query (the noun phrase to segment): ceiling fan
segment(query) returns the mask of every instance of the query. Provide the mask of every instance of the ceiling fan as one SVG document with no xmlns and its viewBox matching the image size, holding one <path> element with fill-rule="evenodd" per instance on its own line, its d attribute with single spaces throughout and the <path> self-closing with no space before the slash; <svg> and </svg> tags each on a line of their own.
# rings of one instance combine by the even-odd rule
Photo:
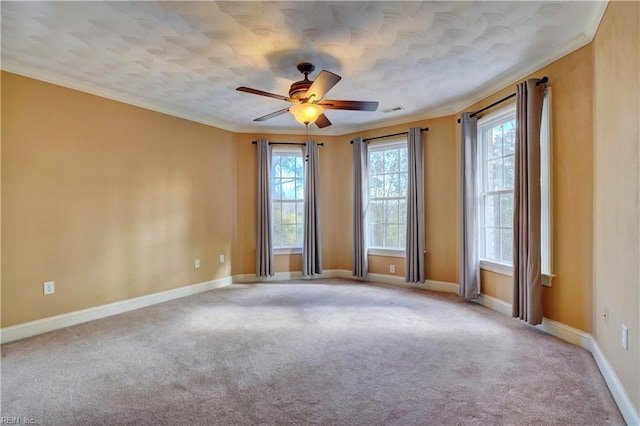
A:
<svg viewBox="0 0 640 426">
<path fill-rule="evenodd" d="M 255 119 L 253 121 L 265 121 L 290 111 L 300 123 L 307 125 L 314 123 L 320 128 L 329 127 L 331 123 L 324 113 L 324 109 L 364 111 L 376 111 L 379 102 L 373 101 L 322 100 L 326 93 L 341 80 L 340 76 L 331 72 L 322 70 L 315 80 L 309 80 L 308 76 L 316 67 L 310 63 L 305 62 L 297 64 L 297 69 L 304 75 L 304 79 L 293 83 L 290 88 L 288 97 L 246 87 L 239 87 L 235 90 L 287 101 L 295 105 L 288 107 Z"/>
</svg>

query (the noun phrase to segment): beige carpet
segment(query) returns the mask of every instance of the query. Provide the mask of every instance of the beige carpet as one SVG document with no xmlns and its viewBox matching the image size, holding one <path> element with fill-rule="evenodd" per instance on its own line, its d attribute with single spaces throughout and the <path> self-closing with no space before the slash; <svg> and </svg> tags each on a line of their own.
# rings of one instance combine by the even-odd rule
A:
<svg viewBox="0 0 640 426">
<path fill-rule="evenodd" d="M 1 346 L 1 415 L 33 419 L 39 424 L 64 425 L 247 425 L 258 424 L 281 425 L 435 425 L 458 424 L 499 425 L 592 425 L 625 424 L 590 354 L 519 322 L 452 295 L 341 280 L 323 280 L 298 283 L 235 285 Z"/>
</svg>

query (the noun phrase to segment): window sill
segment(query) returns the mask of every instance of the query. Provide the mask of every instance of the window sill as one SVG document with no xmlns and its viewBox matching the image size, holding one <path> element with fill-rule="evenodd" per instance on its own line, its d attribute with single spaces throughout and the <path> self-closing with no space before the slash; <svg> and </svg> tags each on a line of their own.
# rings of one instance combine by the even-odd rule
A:
<svg viewBox="0 0 640 426">
<path fill-rule="evenodd" d="M 302 247 L 281 247 L 279 248 L 274 248 L 273 250 L 273 254 L 276 255 L 285 255 L 298 254 L 302 254 Z"/>
<path fill-rule="evenodd" d="M 494 262 L 485 260 L 480 260 L 480 268 L 486 270 L 500 274 L 508 276 L 513 276 L 513 269 L 511 265 Z"/>
<path fill-rule="evenodd" d="M 513 276 L 513 267 L 510 265 L 494 262 L 484 260 L 480 260 L 480 268 L 486 270 L 507 276 Z M 552 287 L 552 281 L 556 274 L 541 274 L 541 285 L 547 287 Z"/>
<path fill-rule="evenodd" d="M 368 255 L 377 256 L 392 257 L 405 258 L 405 250 L 396 249 L 380 248 L 370 248 L 366 251 Z"/>
</svg>

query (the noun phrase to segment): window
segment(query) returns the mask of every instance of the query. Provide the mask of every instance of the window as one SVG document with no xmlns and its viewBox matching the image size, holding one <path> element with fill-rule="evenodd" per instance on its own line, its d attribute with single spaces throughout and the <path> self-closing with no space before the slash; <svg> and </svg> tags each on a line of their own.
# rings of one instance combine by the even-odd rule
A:
<svg viewBox="0 0 640 426">
<path fill-rule="evenodd" d="M 513 107 L 478 122 L 478 137 L 480 145 L 480 215 L 480 255 L 481 259 L 504 265 L 511 265 L 513 253 L 513 204 L 515 157 L 515 110 Z"/>
<path fill-rule="evenodd" d="M 370 145 L 368 151 L 368 203 L 367 214 L 368 246 L 374 249 L 385 249 L 395 251 L 396 256 L 400 251 L 405 251 L 406 229 L 407 185 L 408 176 L 407 171 L 407 146 L 406 141 L 396 141 Z M 388 252 L 384 253 L 379 250 L 377 254 L 392 254 Z"/>
<path fill-rule="evenodd" d="M 515 173 L 515 106 L 511 106 L 478 121 L 479 165 L 479 185 L 480 251 L 481 267 L 495 272 L 511 275 L 511 270 L 513 251 L 513 197 Z M 552 161 L 550 113 L 550 104 L 551 88 L 547 88 L 544 99 L 541 126 L 541 266 L 543 285 L 551 286 L 552 272 Z"/>
<path fill-rule="evenodd" d="M 301 248 L 303 244 L 303 223 L 304 211 L 303 168 L 302 149 L 288 149 L 274 148 L 272 152 L 272 193 L 273 215 L 273 247 L 281 249 Z"/>
<path fill-rule="evenodd" d="M 543 102 L 541 126 L 541 261 L 542 285 L 551 286 L 551 281 L 554 276 L 552 272 L 552 175 L 552 158 L 551 127 L 550 123 L 551 115 L 551 88 L 547 86 Z"/>
</svg>

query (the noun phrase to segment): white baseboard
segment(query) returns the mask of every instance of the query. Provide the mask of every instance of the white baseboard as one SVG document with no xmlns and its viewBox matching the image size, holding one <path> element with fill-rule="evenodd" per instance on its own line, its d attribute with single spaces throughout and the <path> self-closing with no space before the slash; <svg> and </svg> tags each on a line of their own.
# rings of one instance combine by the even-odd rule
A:
<svg viewBox="0 0 640 426">
<path fill-rule="evenodd" d="M 369 273 L 366 278 L 358 278 L 351 276 L 351 271 L 339 271 L 348 274 L 346 275 L 340 275 L 341 278 L 350 278 L 365 282 L 375 282 L 394 285 L 411 288 L 416 288 L 433 291 L 458 294 L 458 284 L 432 280 L 427 280 L 423 283 L 411 283 L 405 282 L 405 278 L 402 276 L 397 276 L 374 273 Z"/>
<path fill-rule="evenodd" d="M 206 291 L 227 286 L 233 283 L 246 283 L 282 281 L 295 279 L 338 278 L 356 279 L 348 270 L 328 270 L 316 277 L 302 277 L 301 272 L 291 272 L 277 273 L 274 277 L 260 278 L 253 274 L 244 274 L 227 277 L 122 301 L 42 319 L 0 329 L 0 343 L 6 343 L 51 331 L 118 314 Z M 596 342 L 590 334 L 556 321 L 544 318 L 542 324 L 535 327 L 549 334 L 581 347 L 591 352 L 627 424 L 640 426 L 640 416 L 615 372 Z M 438 281 L 427 281 L 423 283 L 406 283 L 403 277 L 380 274 L 369 274 L 367 278 L 359 281 L 382 283 L 449 293 L 458 293 L 458 284 Z M 488 308 L 508 316 L 511 316 L 511 304 L 482 293 L 478 298 L 477 302 Z"/>
<path fill-rule="evenodd" d="M 640 425 L 640 415 L 637 408 L 634 405 L 617 375 L 595 340 L 591 338 L 591 352 L 608 387 L 626 423 L 631 426 L 636 426 Z"/>
<path fill-rule="evenodd" d="M 537 328 L 547 333 L 567 342 L 583 348 L 591 352 L 592 348 L 593 339 L 591 334 L 584 332 L 580 330 L 564 324 L 544 317 L 542 324 L 534 326 Z"/>
<path fill-rule="evenodd" d="M 512 305 L 509 303 L 504 301 L 485 294 L 480 293 L 476 302 L 490 309 L 508 316 L 512 316 Z"/>
<path fill-rule="evenodd" d="M 233 283 L 267 283 L 276 281 L 299 280 L 310 280 L 324 278 L 353 278 L 350 271 L 342 270 L 324 270 L 322 274 L 311 276 L 303 276 L 301 271 L 281 272 L 275 273 L 275 276 L 259 277 L 254 274 L 242 274 L 232 276 Z"/>
<path fill-rule="evenodd" d="M 640 426 L 640 415 L 637 409 L 634 405 L 617 375 L 607 359 L 600 349 L 592 335 L 562 323 L 547 318 L 543 318 L 543 323 L 535 327 L 560 339 L 589 351 L 592 355 L 626 423 L 631 426 Z M 481 294 L 477 302 L 488 308 L 506 315 L 511 316 L 511 304 L 487 295 Z"/>
<path fill-rule="evenodd" d="M 214 289 L 227 286 L 233 282 L 230 276 L 218 279 L 139 297 L 72 312 L 3 328 L 0 331 L 0 343 L 6 343 L 63 328 L 145 307 Z"/>
</svg>

